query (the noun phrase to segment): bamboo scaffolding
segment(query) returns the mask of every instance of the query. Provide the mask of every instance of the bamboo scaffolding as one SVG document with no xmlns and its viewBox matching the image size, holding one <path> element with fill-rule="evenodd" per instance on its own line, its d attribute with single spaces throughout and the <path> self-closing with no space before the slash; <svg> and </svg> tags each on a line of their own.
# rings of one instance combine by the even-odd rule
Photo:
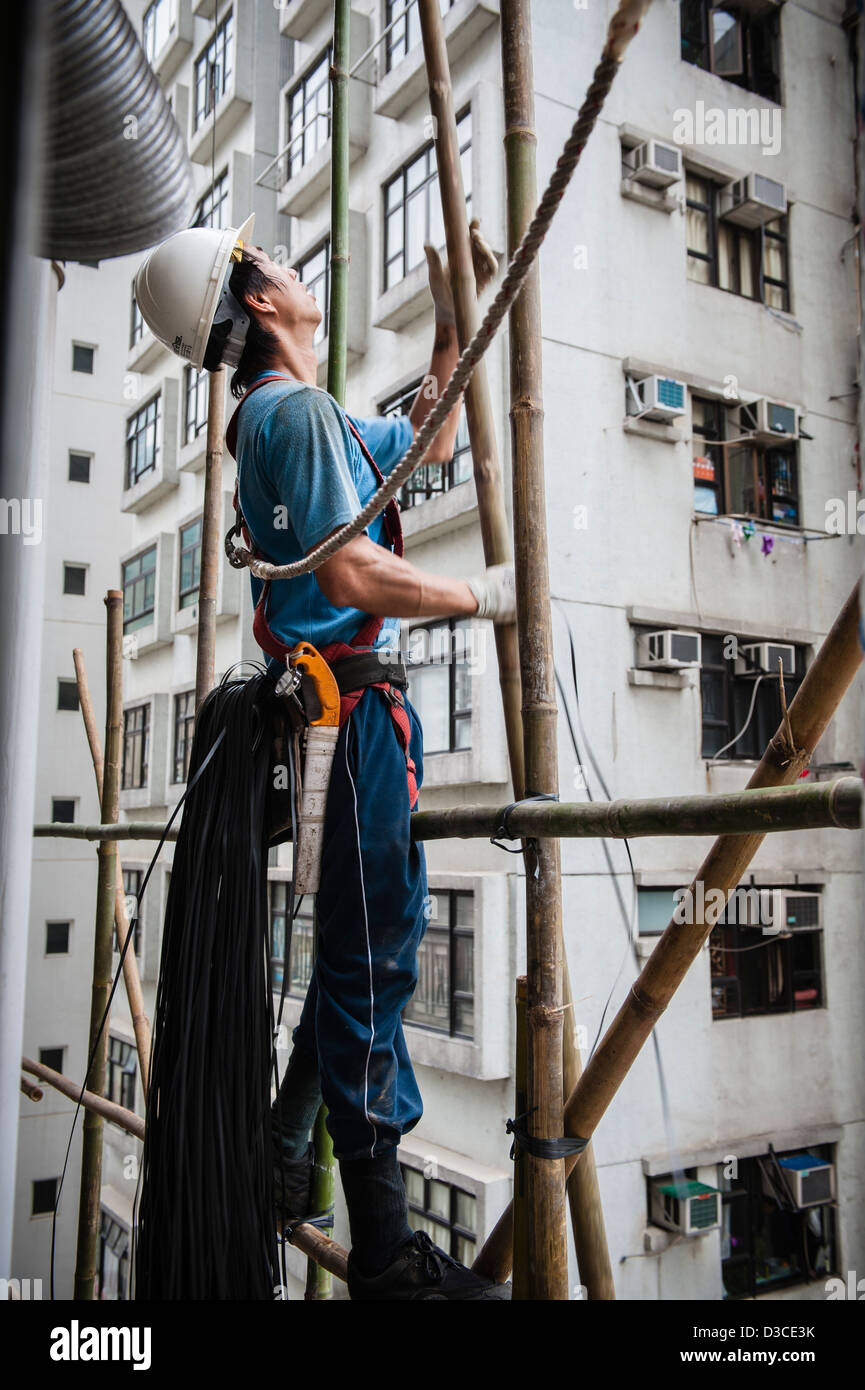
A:
<svg viewBox="0 0 865 1390">
<path fill-rule="evenodd" d="M 535 262 L 510 312 L 511 420 L 515 559 L 526 795 L 558 793 L 557 718 L 546 526 L 539 273 Z M 525 1125 L 532 1138 L 561 1137 L 563 1080 L 562 907 L 559 842 L 556 838 L 536 837 L 526 859 L 527 1060 Z M 509 256 L 513 256 L 531 220 L 537 201 L 533 148 L 533 84 L 530 13 L 526 0 L 501 0 L 501 26 Z M 528 1213 L 526 1298 L 548 1301 L 569 1299 L 564 1161 L 524 1153 Z"/>
<path fill-rule="evenodd" d="M 210 374 L 209 384 L 201 548 L 196 664 L 195 707 L 197 713 L 215 681 L 216 612 L 221 544 L 222 518 L 222 470 L 225 394 L 225 367 L 219 367 Z"/>
<path fill-rule="evenodd" d="M 705 923 L 705 913 L 694 914 L 702 919 L 690 924 L 671 920 L 567 1102 L 564 1127 L 569 1135 L 590 1138 L 649 1035 L 702 947 L 713 923 Z M 859 603 L 857 582 L 819 651 L 748 784 L 749 789 L 784 786 L 798 779 L 863 660 L 858 638 Z M 743 834 L 723 833 L 712 847 L 689 886 L 697 902 L 696 885 L 702 882 L 705 899 L 713 889 L 726 895 L 736 888 L 764 837 L 765 829 Z M 474 1267 L 493 1277 L 504 1278 L 511 1263 L 511 1208 L 503 1214 L 478 1256 Z"/>
<path fill-rule="evenodd" d="M 137 1139 L 144 1140 L 145 1118 L 89 1090 L 82 1091 L 80 1083 L 24 1056 L 21 1060 L 22 1069 L 36 1076 L 54 1089 L 76 1102 L 80 1101 L 83 1108 L 115 1124 Z"/>
<path fill-rule="evenodd" d="M 87 1056 L 92 1059 L 88 1077 L 90 1088 L 97 1097 L 104 1093 L 107 1064 L 108 1031 L 102 1022 L 108 1003 L 112 982 L 112 938 L 114 926 L 117 852 L 114 840 L 102 840 L 98 849 L 98 878 L 91 1003 Z M 92 1300 L 96 1266 L 99 1223 L 103 1125 L 102 1115 L 89 1108 L 83 1122 L 82 1161 L 74 1290 L 75 1300 Z M 101 817 L 105 823 L 116 823 L 119 810 L 122 692 L 122 630 L 123 592 L 109 589 L 107 596 L 106 716 Z"/>
<path fill-rule="evenodd" d="M 717 834 L 744 835 L 830 827 L 854 830 L 862 825 L 863 781 L 856 776 L 843 776 L 824 783 L 801 783 L 793 786 L 760 788 L 730 793 L 583 803 L 532 803 L 517 807 L 507 815 L 508 831 L 516 838 L 543 835 L 567 838 L 641 838 Z M 418 840 L 500 837 L 504 807 L 468 805 L 444 810 L 417 812 L 412 815 L 412 836 Z M 88 826 L 64 823 L 37 824 L 34 828 L 34 837 L 92 840 L 158 840 L 166 832 L 163 823 L 130 822 L 121 824 Z M 175 826 L 166 835 L 167 840 L 177 839 Z"/>
<path fill-rule="evenodd" d="M 20 1088 L 22 1093 L 26 1095 L 32 1102 L 40 1102 L 43 1098 L 44 1092 L 36 1083 L 32 1082 L 26 1077 L 22 1075 L 20 1079 Z"/>
<path fill-rule="evenodd" d="M 123 959 L 123 975 L 135 1038 L 144 1097 L 148 1093 L 151 1050 L 151 1030 L 144 1003 L 137 959 L 131 944 Z M 103 755 L 82 650 L 75 648 L 73 654 L 80 706 L 93 762 L 98 794 L 101 801 L 103 786 Z M 122 865 L 118 855 L 116 862 L 115 893 L 115 932 L 118 951 L 122 952 L 129 930 Z"/>
<path fill-rule="evenodd" d="M 513 1150 L 513 1214 L 513 1239 L 514 1243 L 512 1297 L 515 1302 L 528 1299 L 528 1212 L 525 1164 L 519 1146 L 515 1144 Z M 518 976 L 515 985 L 515 1037 L 514 1116 L 520 1116 L 527 1111 L 526 1079 L 527 1059 L 526 1012 L 528 989 L 526 976 Z"/>
<path fill-rule="evenodd" d="M 461 353 L 478 329 L 479 318 L 474 270 L 449 65 L 439 0 L 419 0 L 419 15 L 428 79 L 430 108 L 434 123 L 436 159 L 458 342 Z M 511 561 L 513 554 L 485 363 L 480 360 L 466 388 L 465 404 L 485 565 L 489 566 Z M 513 794 L 517 800 L 524 794 L 525 775 L 520 700 L 519 659 L 516 624 L 495 624 L 494 630 Z"/>
</svg>

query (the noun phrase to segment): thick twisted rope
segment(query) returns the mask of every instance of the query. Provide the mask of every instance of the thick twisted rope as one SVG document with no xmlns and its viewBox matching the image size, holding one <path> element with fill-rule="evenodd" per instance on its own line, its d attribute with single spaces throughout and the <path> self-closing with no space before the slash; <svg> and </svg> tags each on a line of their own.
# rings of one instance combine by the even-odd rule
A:
<svg viewBox="0 0 865 1390">
<path fill-rule="evenodd" d="M 315 570 L 351 540 L 364 532 L 419 464 L 459 397 L 525 282 L 603 106 L 630 40 L 637 32 L 651 0 L 623 0 L 610 22 L 605 47 L 571 132 L 533 218 L 511 260 L 506 275 L 477 332 L 461 354 L 447 384 L 403 458 L 357 516 L 299 561 L 279 566 L 254 557 L 244 547 L 233 547 L 229 557 L 235 566 L 245 564 L 261 580 L 290 579 Z"/>
</svg>

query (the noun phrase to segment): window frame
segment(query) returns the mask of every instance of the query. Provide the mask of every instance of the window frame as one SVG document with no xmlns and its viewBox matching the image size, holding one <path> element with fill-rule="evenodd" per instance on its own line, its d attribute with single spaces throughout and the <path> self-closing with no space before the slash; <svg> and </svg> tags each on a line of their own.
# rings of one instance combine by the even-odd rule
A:
<svg viewBox="0 0 865 1390">
<path fill-rule="evenodd" d="M 192 72 L 193 130 L 199 131 L 219 105 L 229 90 L 229 80 L 233 75 L 235 34 L 234 29 L 234 11 L 233 6 L 220 22 L 194 61 Z M 219 73 L 218 83 L 214 83 L 210 75 L 213 69 Z"/>
<path fill-rule="evenodd" d="M 45 956 L 61 956 L 70 954 L 70 942 L 73 924 L 71 919 L 57 920 L 51 920 L 45 921 Z M 50 928 L 65 928 L 65 944 L 62 949 L 55 949 L 50 946 Z"/>
<path fill-rule="evenodd" d="M 74 824 L 77 805 L 77 798 L 67 797 L 52 797 L 52 822 L 63 824 Z M 57 806 L 67 806 L 71 807 L 72 813 L 69 817 L 57 815 Z"/>
<path fill-rule="evenodd" d="M 210 373 L 204 368 L 199 370 L 189 364 L 184 364 L 183 391 L 184 395 L 183 442 L 185 447 L 198 439 L 201 434 L 206 432 L 208 418 Z"/>
<path fill-rule="evenodd" d="M 205 228 L 221 230 L 229 226 L 228 215 L 229 193 L 228 170 L 227 165 L 219 175 L 215 177 L 196 203 L 191 224 L 192 228 Z"/>
<path fill-rule="evenodd" d="M 418 46 L 421 40 L 417 0 L 385 0 L 383 37 L 384 43 L 384 72 L 389 73 Z M 455 4 L 457 0 L 441 0 L 440 11 L 443 18 Z M 411 40 L 411 32 L 416 22 L 416 36 Z M 404 45 L 399 53 L 394 52 L 399 45 Z M 394 37 L 401 28 L 399 38 Z"/>
<path fill-rule="evenodd" d="M 474 949 L 476 939 L 475 922 L 476 901 L 473 889 L 446 888 L 436 890 L 430 895 L 438 901 L 446 897 L 448 904 L 447 924 L 428 922 L 424 938 L 418 949 L 418 965 L 419 985 L 427 953 L 431 950 L 436 934 L 440 937 L 447 935 L 448 976 L 447 980 L 448 1002 L 448 1023 L 446 1027 L 424 1019 L 411 1017 L 412 1004 L 417 997 L 417 990 L 404 1009 L 402 1015 L 404 1023 L 443 1036 L 474 1041 L 476 1032 L 475 1021 L 477 1014 L 477 991 L 475 986 Z M 457 970 L 457 942 L 461 939 L 470 939 L 472 944 L 472 988 L 470 992 L 456 988 Z M 471 925 L 458 924 L 457 902 L 459 898 L 470 900 Z M 458 1027 L 457 1018 L 460 1004 L 471 1006 L 472 1024 L 470 1031 Z"/>
<path fill-rule="evenodd" d="M 423 263 L 422 259 L 410 266 L 406 264 L 408 237 L 408 210 L 411 202 L 423 192 L 425 240 L 432 241 L 430 202 L 432 189 L 439 184 L 434 141 L 430 140 L 389 176 L 381 186 L 382 230 L 381 286 L 383 294 L 398 285 L 414 270 Z M 465 170 L 466 163 L 471 176 L 471 159 L 473 144 L 472 106 L 469 101 L 456 116 L 459 158 Z M 389 255 L 390 228 L 389 221 L 397 212 L 401 212 L 400 250 Z M 466 198 L 467 217 L 471 218 L 471 208 L 473 196 L 472 179 L 464 178 L 464 184 L 468 183 Z M 409 175 L 423 161 L 424 168 L 423 176 L 409 187 Z M 402 270 L 393 280 L 389 280 L 389 268 L 401 258 Z M 399 198 L 389 207 L 389 190 L 399 182 L 400 186 Z M 468 121 L 468 140 L 460 133 L 460 125 Z"/>
<path fill-rule="evenodd" d="M 727 922 L 724 914 L 711 930 L 708 941 L 712 1022 L 722 1022 L 734 1019 L 810 1013 L 827 1007 L 823 941 L 825 929 L 821 926 L 792 928 L 788 934 L 764 934 L 760 925 L 752 926 Z M 783 988 L 782 1003 L 773 1004 L 768 997 L 771 989 L 769 970 L 755 974 L 772 956 L 781 968 L 777 972 Z M 807 939 L 812 948 L 815 963 L 808 970 L 794 964 L 795 942 Z M 797 975 L 801 986 L 803 976 L 810 977 L 817 992 L 817 1002 L 796 1005 Z M 715 993 L 729 990 L 736 1001 L 736 1008 L 718 1008 Z M 752 1002 L 758 992 L 763 996 L 756 1007 Z M 798 891 L 805 893 L 813 890 L 802 886 Z"/>
<path fill-rule="evenodd" d="M 125 897 L 135 896 L 138 903 L 138 908 L 135 914 L 135 921 L 132 946 L 136 957 L 140 959 L 141 951 L 141 936 L 140 897 L 144 873 L 141 869 L 124 867 L 122 871 L 123 887 Z"/>
<path fill-rule="evenodd" d="M 465 408 L 462 404 L 452 457 L 445 463 L 433 463 L 421 464 L 399 490 L 397 500 L 401 511 L 409 510 L 448 492 L 473 479 L 473 463 Z M 379 407 L 379 414 L 383 417 L 408 416 L 415 399 L 425 380 L 421 377 L 407 387 L 383 400 Z M 435 486 L 432 480 L 438 475 L 442 479 L 444 486 Z M 465 471 L 466 476 L 457 476 Z M 422 486 L 417 485 L 422 479 Z"/>
<path fill-rule="evenodd" d="M 297 176 L 325 145 L 332 136 L 332 100 L 329 74 L 333 59 L 333 43 L 328 43 L 306 67 L 301 75 L 285 93 L 284 103 L 286 127 L 285 166 L 285 183 Z M 327 95 L 325 112 L 318 109 L 318 95 L 326 88 Z M 326 120 L 326 131 L 323 139 L 319 139 L 319 121 Z M 325 73 L 324 80 L 310 86 L 323 68 Z M 299 95 L 300 99 L 297 109 L 293 103 Z M 294 153 L 299 142 L 300 155 Z M 312 114 L 307 115 L 308 107 L 313 107 Z M 313 148 L 307 150 L 308 139 Z M 297 118 L 301 124 L 295 129 Z"/>
<path fill-rule="evenodd" d="M 289 980 L 285 991 L 287 997 L 301 1000 L 305 998 L 312 976 L 315 961 L 317 926 L 314 903 L 310 902 L 307 912 L 303 910 L 305 904 L 296 901 L 289 952 Z M 284 933 L 288 915 L 290 880 L 281 878 L 268 878 L 268 910 L 271 977 L 273 990 L 281 990 L 283 984 L 284 948 L 277 949 L 276 919 L 281 918 Z M 302 945 L 302 966 L 298 960 L 296 948 Z"/>
<path fill-rule="evenodd" d="M 68 466 L 67 481 L 82 484 L 89 485 L 90 481 L 90 467 L 93 459 L 93 455 L 79 450 L 69 450 L 67 455 L 68 459 Z M 86 462 L 86 477 L 73 477 L 73 459 L 77 461 L 82 461 Z"/>
<path fill-rule="evenodd" d="M 747 8 L 733 0 L 731 4 L 716 5 L 710 0 L 680 0 L 680 59 L 778 105 L 781 100 L 781 37 L 779 20 L 775 7 L 767 7 L 762 15 L 749 14 Z M 718 71 L 715 59 L 715 44 L 711 16 L 716 11 L 728 14 L 737 24 L 740 73 Z M 762 45 L 767 46 L 773 59 L 768 71 L 761 71 L 759 56 L 754 50 Z"/>
<path fill-rule="evenodd" d="M 130 1111 L 135 1112 L 136 1083 L 137 1079 L 137 1054 L 135 1044 L 113 1034 L 109 1033 L 105 1093 L 106 1098 Z"/>
<path fill-rule="evenodd" d="M 158 56 L 162 51 L 169 39 L 172 31 L 176 26 L 176 15 L 174 11 L 175 0 L 153 0 L 142 15 L 142 38 L 141 45 L 150 67 L 154 67 Z M 147 24 L 151 15 L 156 16 L 161 6 L 165 6 L 165 12 L 168 17 L 168 27 L 162 40 L 157 46 L 156 42 L 159 26 L 155 23 Z"/>
<path fill-rule="evenodd" d="M 123 563 L 121 569 L 121 587 L 123 594 L 123 634 L 130 633 L 150 624 L 155 621 L 156 592 L 156 581 L 158 558 L 158 548 L 156 542 Z M 139 565 L 152 555 L 153 559 L 152 568 L 142 569 L 130 579 L 127 572 L 134 565 Z M 138 593 L 138 586 L 143 583 L 143 606 L 136 610 L 135 603 Z M 133 600 L 131 610 L 127 613 L 127 590 L 131 590 Z M 152 575 L 152 597 L 148 607 L 148 578 Z"/>
<path fill-rule="evenodd" d="M 31 1219 L 36 1217 L 52 1215 L 55 1209 L 57 1200 L 57 1191 L 60 1177 L 31 1180 Z M 37 1210 L 37 1189 L 45 1197 L 46 1205 L 41 1205 Z M 48 1202 L 48 1184 L 53 1184 L 53 1198 Z"/>
<path fill-rule="evenodd" d="M 203 540 L 203 517 L 199 516 L 181 526 L 178 532 L 178 584 L 177 603 L 178 611 L 193 606 L 198 602 L 200 587 L 200 576 Z M 184 585 L 184 560 L 192 555 L 192 579 Z M 197 531 L 197 538 L 193 544 L 186 543 L 184 538 Z"/>
<path fill-rule="evenodd" d="M 701 643 L 700 689 L 701 693 L 701 758 L 705 761 L 731 762 L 758 761 L 781 722 L 782 714 L 777 683 L 774 678 L 764 677 L 756 696 L 753 714 L 745 736 L 750 738 L 743 751 L 736 752 L 742 734 L 719 760 L 716 754 L 706 751 L 706 727 L 720 729 L 721 749 L 744 724 L 753 692 L 754 677 L 734 675 L 734 662 L 723 654 L 724 634 L 703 633 Z M 725 715 L 705 719 L 707 673 L 712 673 L 711 678 L 721 683 L 721 705 Z M 805 652 L 801 646 L 792 644 L 795 650 L 796 670 L 794 675 L 785 675 L 785 693 L 789 705 L 805 674 Z M 737 639 L 740 645 L 748 644 L 759 639 Z M 719 649 L 720 659 L 713 659 Z"/>
<path fill-rule="evenodd" d="M 331 283 L 331 238 L 329 234 L 294 264 L 298 279 L 308 288 L 323 281 L 323 303 L 316 294 L 316 301 L 322 311 L 322 318 L 313 337 L 313 346 L 318 346 L 328 336 L 330 305 Z M 304 272 L 311 262 L 318 258 L 324 252 L 324 269 L 315 276 L 312 282 L 306 281 Z"/>
<path fill-rule="evenodd" d="M 163 415 L 161 398 L 162 392 L 158 391 L 127 417 L 125 444 L 126 451 L 125 468 L 125 487 L 127 491 L 137 486 L 146 475 L 157 470 L 161 463 L 162 446 L 161 433 Z M 139 454 L 140 449 L 146 450 L 145 459 L 150 459 L 140 467 Z M 147 435 L 152 429 L 152 457 L 149 450 Z"/>
<path fill-rule="evenodd" d="M 726 292 L 784 313 L 791 313 L 789 254 L 789 212 L 753 228 L 747 228 L 721 218 L 718 211 L 718 201 L 723 184 L 699 170 L 685 167 L 685 207 L 686 273 L 689 281 Z M 706 218 L 708 251 L 704 252 L 690 245 L 687 215 L 688 208 Z M 721 283 L 721 229 L 734 243 L 735 253 L 730 259 L 734 269 L 735 288 Z M 783 277 L 771 276 L 766 273 L 767 240 L 782 247 Z M 741 249 L 744 244 L 751 259 L 751 276 L 755 292 L 752 296 L 741 290 Z M 690 273 L 694 260 L 709 265 L 709 280 L 704 280 Z M 780 292 L 783 303 L 774 305 L 767 302 L 766 285 Z M 694 188 L 689 194 L 688 185 L 701 184 L 701 197 Z"/>
<path fill-rule="evenodd" d="M 413 668 L 420 669 L 442 665 L 446 666 L 448 673 L 448 732 L 449 746 L 445 748 L 424 748 L 425 755 L 469 752 L 472 747 L 471 739 L 473 703 L 461 708 L 457 707 L 457 665 L 462 664 L 455 659 L 448 659 L 443 662 L 432 660 L 424 662 L 407 661 L 409 683 L 408 692 L 411 701 L 411 672 Z M 420 631 L 432 632 L 438 629 L 447 630 L 450 655 L 454 656 L 457 646 L 455 634 L 457 630 L 471 631 L 471 618 L 450 617 L 445 619 L 435 619 L 418 623 L 412 623 L 409 634 L 409 658 L 414 634 Z M 469 731 L 469 741 L 465 744 L 457 743 L 457 727 L 467 723 Z"/>
<path fill-rule="evenodd" d="M 477 1248 L 479 1232 L 461 1224 L 457 1219 L 458 1199 L 459 1194 L 473 1201 L 476 1219 L 478 1208 L 478 1197 L 476 1192 L 439 1177 L 433 1177 L 422 1170 L 402 1162 L 400 1166 L 406 1191 L 408 1209 L 421 1220 L 417 1223 L 418 1229 L 426 1229 L 424 1222 L 429 1222 L 446 1229 L 450 1237 L 446 1253 L 466 1264 L 470 1263 L 469 1251 L 459 1244 L 462 1240 L 474 1252 Z M 448 1189 L 448 1215 L 446 1219 L 432 1207 L 431 1186 L 434 1182 Z M 419 1203 L 411 1194 L 412 1178 L 424 1182 L 423 1202 Z"/>
<path fill-rule="evenodd" d="M 57 685 L 58 691 L 57 708 L 58 712 L 78 712 L 80 708 L 80 698 L 78 692 L 77 682 L 75 678 L 68 678 L 58 677 L 58 681 Z M 61 701 L 61 691 L 74 691 L 74 702 L 70 704 L 63 704 Z"/>
<path fill-rule="evenodd" d="M 86 597 L 86 586 L 87 566 L 78 564 L 73 562 L 64 562 L 64 569 L 63 592 L 64 596 Z M 81 590 L 69 589 L 68 584 L 69 579 L 72 574 L 82 576 L 82 586 Z"/>
<path fill-rule="evenodd" d="M 695 504 L 694 509 L 698 515 L 714 515 L 753 520 L 776 526 L 801 527 L 800 467 L 798 442 L 777 443 L 759 442 L 746 436 L 726 439 L 728 407 L 720 400 L 691 392 L 692 446 L 696 438 L 703 439 L 707 449 L 706 455 L 692 453 L 692 466 L 695 488 L 712 489 L 717 507 L 716 512 L 706 512 Z M 732 494 L 732 457 L 737 452 L 751 454 L 751 491 L 762 507 L 762 511 L 736 511 Z M 698 459 L 710 458 L 716 475 L 712 480 L 697 476 L 695 466 Z M 791 479 L 792 491 L 784 491 L 775 484 L 781 472 L 781 459 L 786 461 L 785 475 Z M 694 423 L 694 405 L 699 405 L 704 415 L 709 410 L 714 418 L 713 423 Z M 776 503 L 781 510 L 794 511 L 795 517 L 774 515 Z"/>
<path fill-rule="evenodd" d="M 118 1290 L 117 1301 L 128 1301 L 129 1289 L 129 1266 L 130 1232 L 104 1208 L 100 1208 L 98 1283 L 100 1299 L 104 1296 L 105 1286 L 105 1256 L 110 1253 L 117 1261 L 118 1269 L 117 1286 Z"/>
<path fill-rule="evenodd" d="M 174 695 L 172 775 L 172 784 L 177 785 L 185 783 L 188 779 L 188 772 L 195 720 L 195 690 L 191 689 Z"/>
<path fill-rule="evenodd" d="M 123 752 L 121 766 L 121 790 L 141 790 L 148 786 L 150 766 L 151 707 L 149 701 L 145 701 L 128 707 L 123 711 L 123 726 L 122 730 Z M 135 727 L 131 727 L 133 715 L 135 719 Z"/>
<path fill-rule="evenodd" d="M 72 364 L 71 369 L 75 374 L 95 375 L 95 357 L 96 345 L 73 341 L 72 346 Z M 89 353 L 90 367 L 76 366 L 76 354 L 80 352 Z"/>
</svg>

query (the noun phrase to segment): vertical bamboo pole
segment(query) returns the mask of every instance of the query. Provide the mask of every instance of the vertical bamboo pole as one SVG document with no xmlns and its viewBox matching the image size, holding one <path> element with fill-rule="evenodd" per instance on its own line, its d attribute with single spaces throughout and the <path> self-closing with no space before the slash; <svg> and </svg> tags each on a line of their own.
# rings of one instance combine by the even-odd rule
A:
<svg viewBox="0 0 865 1390">
<path fill-rule="evenodd" d="M 151 1049 L 151 1030 L 144 1003 L 137 959 L 131 943 L 123 960 L 123 975 L 136 1041 L 143 1094 L 146 1100 L 149 1083 L 149 1073 Z M 93 762 L 98 794 L 101 802 L 103 790 L 103 755 L 85 668 L 83 652 L 79 649 L 73 649 L 73 657 L 81 710 Z M 121 952 L 129 930 L 122 866 L 118 853 L 116 861 L 115 898 L 115 925 L 117 948 Z"/>
<path fill-rule="evenodd" d="M 525 1164 L 519 1147 L 515 1142 L 513 1188 L 513 1267 L 512 1296 L 515 1301 L 527 1299 L 528 1238 L 526 1176 Z M 522 1116 L 527 1110 L 527 1038 L 526 1034 L 527 980 L 525 976 L 517 976 L 515 993 L 516 1035 L 514 1093 L 514 1117 Z"/>
<path fill-rule="evenodd" d="M 344 405 L 346 388 L 349 246 L 349 97 L 348 76 L 351 0 L 335 0 L 331 74 L 331 207 L 327 390 L 339 404 Z M 317 1117 L 313 1135 L 315 1162 L 312 1190 L 312 1205 L 315 1212 L 332 1208 L 334 1197 L 334 1169 L 333 1144 L 326 1123 L 327 1109 L 322 1104 Z M 330 1299 L 332 1295 L 332 1274 L 310 1258 L 308 1263 L 305 1299 L 310 1300 Z"/>
<path fill-rule="evenodd" d="M 95 1095 L 104 1095 L 107 1064 L 108 1026 L 100 1030 L 112 983 L 112 935 L 114 920 L 117 850 L 116 841 L 101 841 L 98 850 L 98 879 L 90 1021 L 87 1055 L 94 1057 L 85 1083 Z M 103 1125 L 102 1116 L 88 1110 L 83 1121 L 82 1159 L 74 1293 L 75 1300 L 92 1300 L 96 1267 L 100 1204 Z M 105 600 L 107 610 L 106 725 L 101 817 L 102 824 L 115 824 L 119 815 L 122 691 L 122 618 L 123 596 L 120 590 L 109 590 Z"/>
<path fill-rule="evenodd" d="M 539 276 L 535 265 L 510 313 L 511 409 L 516 583 L 527 795 L 558 791 L 555 691 L 543 461 L 543 424 Z M 527 1128 L 533 1137 L 553 1138 L 562 1134 L 563 1066 L 561 883 L 559 840 L 539 837 L 526 856 L 527 1002 Z M 530 14 L 527 0 L 508 0 L 500 6 L 506 134 L 509 255 L 519 243 L 536 204 Z M 568 1300 L 568 1269 L 564 1162 L 524 1154 L 528 1193 L 528 1243 L 527 1297 L 537 1300 Z"/>
<path fill-rule="evenodd" d="M 215 682 L 216 613 L 222 526 L 222 470 L 225 392 L 225 367 L 220 367 L 210 374 L 209 387 L 200 573 L 197 640 L 195 701 L 196 714 Z"/>
<path fill-rule="evenodd" d="M 476 288 L 449 65 L 439 0 L 419 0 L 419 14 L 428 78 L 430 109 L 434 120 L 435 144 L 450 280 L 453 294 L 458 343 L 461 352 L 476 332 L 479 322 Z M 485 363 L 480 361 L 466 389 L 465 403 L 485 564 L 489 566 L 510 561 L 513 557 Z M 524 796 L 524 768 L 517 628 L 515 624 L 494 626 L 504 716 L 514 799 Z"/>
</svg>

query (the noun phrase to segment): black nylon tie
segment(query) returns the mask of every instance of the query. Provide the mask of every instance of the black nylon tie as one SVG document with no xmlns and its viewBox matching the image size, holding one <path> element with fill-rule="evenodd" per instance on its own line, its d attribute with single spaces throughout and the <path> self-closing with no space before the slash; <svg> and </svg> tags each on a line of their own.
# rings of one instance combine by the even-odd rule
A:
<svg viewBox="0 0 865 1390">
<path fill-rule="evenodd" d="M 533 1107 L 533 1110 L 520 1115 L 514 1120 L 508 1119 L 506 1123 L 506 1133 L 513 1134 L 514 1142 L 511 1147 L 510 1156 L 513 1161 L 516 1148 L 537 1158 L 556 1160 L 566 1158 L 583 1152 L 591 1140 L 585 1138 L 566 1136 L 558 1138 L 543 1138 L 530 1135 L 522 1122 L 527 1121 L 529 1117 L 539 1107 Z"/>
<path fill-rule="evenodd" d="M 508 825 L 508 818 L 516 807 L 532 802 L 547 801 L 559 801 L 559 793 L 542 793 L 520 799 L 509 804 L 501 811 L 501 822 L 495 834 L 490 837 L 490 843 L 508 853 L 517 854 L 523 853 L 523 846 L 513 849 L 501 843 L 500 837 L 507 839 L 521 838 L 511 832 Z M 525 837 L 525 849 L 531 849 L 535 859 L 534 877 L 538 877 L 539 870 L 537 859 L 537 841 L 535 837 L 529 836 Z"/>
</svg>

